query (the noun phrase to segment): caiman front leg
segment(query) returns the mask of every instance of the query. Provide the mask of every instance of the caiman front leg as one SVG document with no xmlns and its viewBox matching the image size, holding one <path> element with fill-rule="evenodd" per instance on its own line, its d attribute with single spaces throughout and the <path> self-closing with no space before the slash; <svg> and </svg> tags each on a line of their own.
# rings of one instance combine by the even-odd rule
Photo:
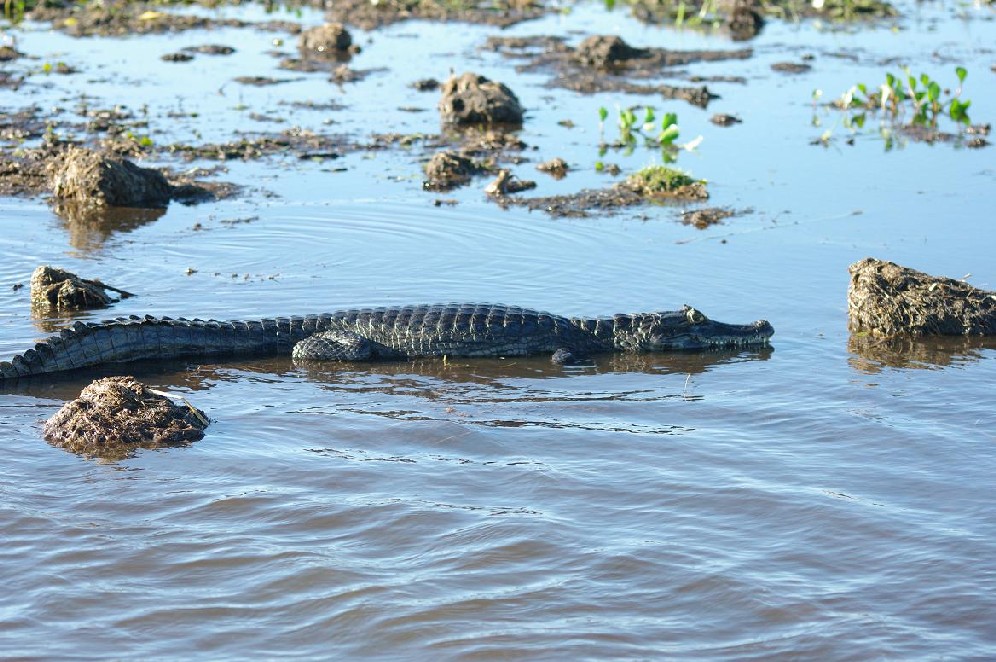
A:
<svg viewBox="0 0 996 662">
<path fill-rule="evenodd" d="M 556 365 L 573 366 L 588 366 L 594 364 L 589 357 L 582 353 L 566 347 L 563 347 L 556 350 L 551 357 L 551 362 Z"/>
<path fill-rule="evenodd" d="M 355 332 L 334 330 L 315 334 L 296 343 L 292 351 L 292 358 L 296 360 L 315 361 L 338 361 L 342 362 L 365 361 L 380 359 L 398 359 L 405 358 L 403 354 L 380 343 L 375 342 Z"/>
</svg>

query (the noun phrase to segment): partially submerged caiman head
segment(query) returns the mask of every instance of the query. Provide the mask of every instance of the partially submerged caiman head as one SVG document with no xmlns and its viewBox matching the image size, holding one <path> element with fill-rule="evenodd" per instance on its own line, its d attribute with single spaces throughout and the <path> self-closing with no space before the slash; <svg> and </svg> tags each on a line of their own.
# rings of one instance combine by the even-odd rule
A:
<svg viewBox="0 0 996 662">
<path fill-rule="evenodd" d="M 686 305 L 680 310 L 667 312 L 617 316 L 614 333 L 616 349 L 647 351 L 678 350 L 698 350 L 711 348 L 765 346 L 775 331 L 767 320 L 761 320 L 745 325 L 728 324 L 711 320 L 698 310 Z"/>
</svg>

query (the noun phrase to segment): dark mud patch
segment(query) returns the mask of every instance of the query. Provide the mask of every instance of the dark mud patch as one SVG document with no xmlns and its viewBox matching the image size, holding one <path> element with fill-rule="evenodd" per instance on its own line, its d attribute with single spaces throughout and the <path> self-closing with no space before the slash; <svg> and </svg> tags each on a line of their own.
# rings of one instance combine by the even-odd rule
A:
<svg viewBox="0 0 996 662">
<path fill-rule="evenodd" d="M 249 75 L 245 76 L 239 76 L 232 79 L 235 82 L 245 85 L 256 87 L 263 87 L 272 86 L 295 81 L 300 79 L 288 78 L 276 78 L 267 76 L 255 75 Z"/>
<path fill-rule="evenodd" d="M 186 446 L 201 439 L 209 422 L 205 414 L 188 403 L 178 404 L 131 377 L 110 377 L 94 381 L 83 390 L 78 398 L 66 404 L 46 422 L 43 429 L 46 440 L 53 445 L 83 456 L 111 460 L 122 459 L 133 456 L 138 449 L 154 449 L 166 447 Z"/>
<path fill-rule="evenodd" d="M 770 65 L 770 68 L 774 71 L 789 74 L 797 74 L 806 73 L 812 70 L 812 65 L 807 63 L 789 62 L 777 62 Z"/>
<path fill-rule="evenodd" d="M 52 28 L 74 37 L 108 36 L 177 33 L 192 30 L 212 30 L 222 28 L 251 28 L 297 34 L 302 30 L 300 23 L 287 21 L 254 22 L 231 18 L 220 18 L 173 13 L 156 4 L 132 3 L 72 3 L 56 1 L 41 3 L 26 16 L 29 20 L 51 24 Z"/>
<path fill-rule="evenodd" d="M 680 218 L 682 223 L 699 229 L 705 229 L 712 226 L 722 224 L 724 219 L 734 216 L 737 212 L 729 208 L 717 207 L 706 207 L 682 212 Z"/>
<path fill-rule="evenodd" d="M 837 22 L 849 23 L 875 21 L 896 17 L 899 13 L 894 6 L 883 0 L 823 0 L 817 3 L 806 0 L 775 0 L 771 2 L 761 2 L 757 0 L 691 0 L 687 2 L 660 2 L 656 0 L 628 0 L 632 15 L 639 21 L 651 24 L 669 24 L 680 22 L 688 28 L 713 30 L 719 28 L 726 30 L 734 40 L 748 39 L 759 33 L 766 18 L 792 21 L 801 19 L 821 19 Z"/>
<path fill-rule="evenodd" d="M 129 292 L 107 285 L 96 279 L 84 279 L 73 273 L 46 265 L 37 267 L 30 278 L 30 295 L 33 312 L 44 314 L 53 310 L 60 311 L 82 310 L 106 307 L 119 299 L 134 296 Z M 118 294 L 117 299 L 112 294 Z"/>
<path fill-rule="evenodd" d="M 236 48 L 227 45 L 211 44 L 205 44 L 201 45 L 181 48 L 181 52 L 219 56 L 230 55 L 236 52 Z"/>
<path fill-rule="evenodd" d="M 576 47 L 569 46 L 562 37 L 550 36 L 522 37 L 489 37 L 485 46 L 486 50 L 496 50 L 508 57 L 525 60 L 516 67 L 517 71 L 548 72 L 552 74 L 550 85 L 580 93 L 619 92 L 638 94 L 656 94 L 666 99 L 684 100 L 698 107 L 706 107 L 711 99 L 719 98 L 705 87 L 676 86 L 662 83 L 638 83 L 633 80 L 648 80 L 679 74 L 673 68 L 699 62 L 711 62 L 735 59 L 750 59 L 753 55 L 753 49 L 721 50 L 671 50 L 657 47 L 637 48 L 612 35 L 596 35 L 585 39 Z"/>
<path fill-rule="evenodd" d="M 996 293 L 978 289 L 963 281 L 933 276 L 890 262 L 867 258 L 851 265 L 849 269 L 851 279 L 847 297 L 850 331 L 857 333 L 864 333 L 876 337 L 931 336 L 935 335 L 964 336 L 996 336 Z"/>
<path fill-rule="evenodd" d="M 182 63 L 193 61 L 195 57 L 189 53 L 179 52 L 165 53 L 160 58 L 163 62 Z"/>
<path fill-rule="evenodd" d="M 301 159 L 335 159 L 346 153 L 364 148 L 346 136 L 339 134 L 324 134 L 293 127 L 276 134 L 247 137 L 225 143 L 210 143 L 195 145 L 176 143 L 167 146 L 166 150 L 170 153 L 189 160 L 197 159 L 214 160 L 253 160 L 276 155 L 289 155 Z"/>
<path fill-rule="evenodd" d="M 711 116 L 709 121 L 718 126 L 725 127 L 733 126 L 737 124 L 742 123 L 742 119 L 739 117 L 734 115 L 722 113 L 718 113 Z"/>
<path fill-rule="evenodd" d="M 442 22 L 460 22 L 505 27 L 540 17 L 558 11 L 557 7 L 529 0 L 472 0 L 456 3 L 446 0 L 379 0 L 375 3 L 368 0 L 340 0 L 326 8 L 326 15 L 329 20 L 370 30 L 386 25 L 412 19 Z"/>
</svg>

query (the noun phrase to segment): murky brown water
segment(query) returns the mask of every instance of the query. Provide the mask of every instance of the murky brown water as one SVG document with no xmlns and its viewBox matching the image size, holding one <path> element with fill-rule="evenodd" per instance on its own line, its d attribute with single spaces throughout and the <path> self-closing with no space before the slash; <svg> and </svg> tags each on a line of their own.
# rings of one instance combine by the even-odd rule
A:
<svg viewBox="0 0 996 662">
<path fill-rule="evenodd" d="M 173 206 L 159 218 L 130 218 L 113 228 L 68 227 L 41 201 L 0 199 L 0 356 L 7 358 L 47 334 L 29 314 L 24 284 L 36 265 L 50 262 L 139 294 L 89 318 L 145 313 L 223 318 L 318 312 L 346 306 L 455 300 L 505 301 L 571 315 L 696 306 L 720 321 L 769 318 L 777 329 L 773 350 L 754 353 L 603 358 L 594 370 L 564 371 L 543 360 L 422 362 L 304 371 L 286 360 L 133 366 L 141 380 L 192 401 L 213 419 L 204 441 L 111 464 L 81 459 L 44 443 L 40 424 L 93 378 L 92 374 L 20 385 L 0 393 L 0 433 L 5 449 L 0 492 L 0 655 L 11 657 L 608 657 L 986 658 L 996 656 L 995 348 L 992 343 L 923 343 L 899 355 L 847 347 L 846 265 L 869 254 L 994 289 L 993 151 L 913 144 L 889 153 L 872 133 L 824 149 L 807 144 L 827 127 L 810 127 L 812 88 L 835 95 L 857 81 L 876 81 L 892 55 L 945 79 L 957 60 L 971 70 L 966 86 L 977 122 L 994 118 L 991 10 L 957 23 L 947 9 L 910 8 L 900 31 L 819 32 L 811 25 L 769 24 L 751 60 L 691 67 L 692 72 L 746 76 L 748 84 L 710 84 L 723 97 L 704 111 L 676 103 L 684 138 L 706 138 L 678 164 L 709 180 L 714 203 L 753 211 L 702 232 L 679 224 L 673 207 L 651 207 L 618 216 L 568 220 L 490 205 L 476 185 L 453 193 L 459 205 L 435 207 L 422 186 L 417 152 L 353 154 L 330 163 L 230 163 L 224 178 L 250 187 L 235 200 L 194 207 Z M 177 122 L 177 135 L 198 128 L 207 141 L 257 127 L 236 108 L 278 109 L 289 99 L 341 101 L 345 110 L 294 116 L 304 124 L 333 120 L 345 132 L 436 131 L 435 98 L 405 87 L 414 80 L 470 67 L 511 84 L 530 111 L 522 134 L 536 162 L 560 155 L 577 167 L 562 183 L 519 166 L 546 194 L 603 185 L 609 177 L 595 173 L 598 106 L 662 101 L 620 94 L 589 97 L 547 88 L 545 75 L 515 75 L 514 63 L 481 51 L 488 28 L 403 24 L 361 36 L 356 68 L 391 67 L 341 89 L 319 74 L 271 89 L 218 87 L 233 76 L 275 72 L 269 34 L 224 31 L 117 40 L 71 40 L 33 25 L 17 32 L 20 50 L 84 67 L 80 77 L 47 78 L 0 95 L 5 110 L 36 102 L 70 106 L 83 90 L 108 104 L 198 108 L 203 119 Z M 638 26 L 624 15 L 593 7 L 510 29 L 512 34 L 620 32 L 635 44 L 725 47 L 728 41 Z M 162 63 L 159 54 L 204 42 L 237 44 L 245 59 Z M 814 71 L 792 77 L 770 71 L 769 64 L 814 53 Z M 658 156 L 642 148 L 613 160 L 634 169 Z M 715 111 L 738 113 L 744 124 L 720 129 L 707 121 Z M 131 85 L 147 67 L 163 74 L 157 84 Z"/>
</svg>

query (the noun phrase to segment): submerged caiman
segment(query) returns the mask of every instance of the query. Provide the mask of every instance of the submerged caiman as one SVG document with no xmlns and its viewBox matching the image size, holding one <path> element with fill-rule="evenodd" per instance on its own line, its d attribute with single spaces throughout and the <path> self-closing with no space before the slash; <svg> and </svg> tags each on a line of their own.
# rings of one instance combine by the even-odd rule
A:
<svg viewBox="0 0 996 662">
<path fill-rule="evenodd" d="M 552 354 L 564 362 L 568 356 L 581 357 L 601 352 L 689 350 L 766 345 L 774 330 L 764 319 L 744 326 L 714 322 L 689 305 L 678 311 L 620 315 L 598 318 L 568 318 L 519 307 L 496 304 L 440 304 L 344 310 L 326 314 L 245 321 L 193 320 L 135 316 L 96 323 L 78 322 L 0 366 L 0 379 L 11 379 L 137 360 L 237 356 L 292 355 L 295 359 L 353 361 L 439 356 L 466 357 L 495 357 Z"/>
</svg>

